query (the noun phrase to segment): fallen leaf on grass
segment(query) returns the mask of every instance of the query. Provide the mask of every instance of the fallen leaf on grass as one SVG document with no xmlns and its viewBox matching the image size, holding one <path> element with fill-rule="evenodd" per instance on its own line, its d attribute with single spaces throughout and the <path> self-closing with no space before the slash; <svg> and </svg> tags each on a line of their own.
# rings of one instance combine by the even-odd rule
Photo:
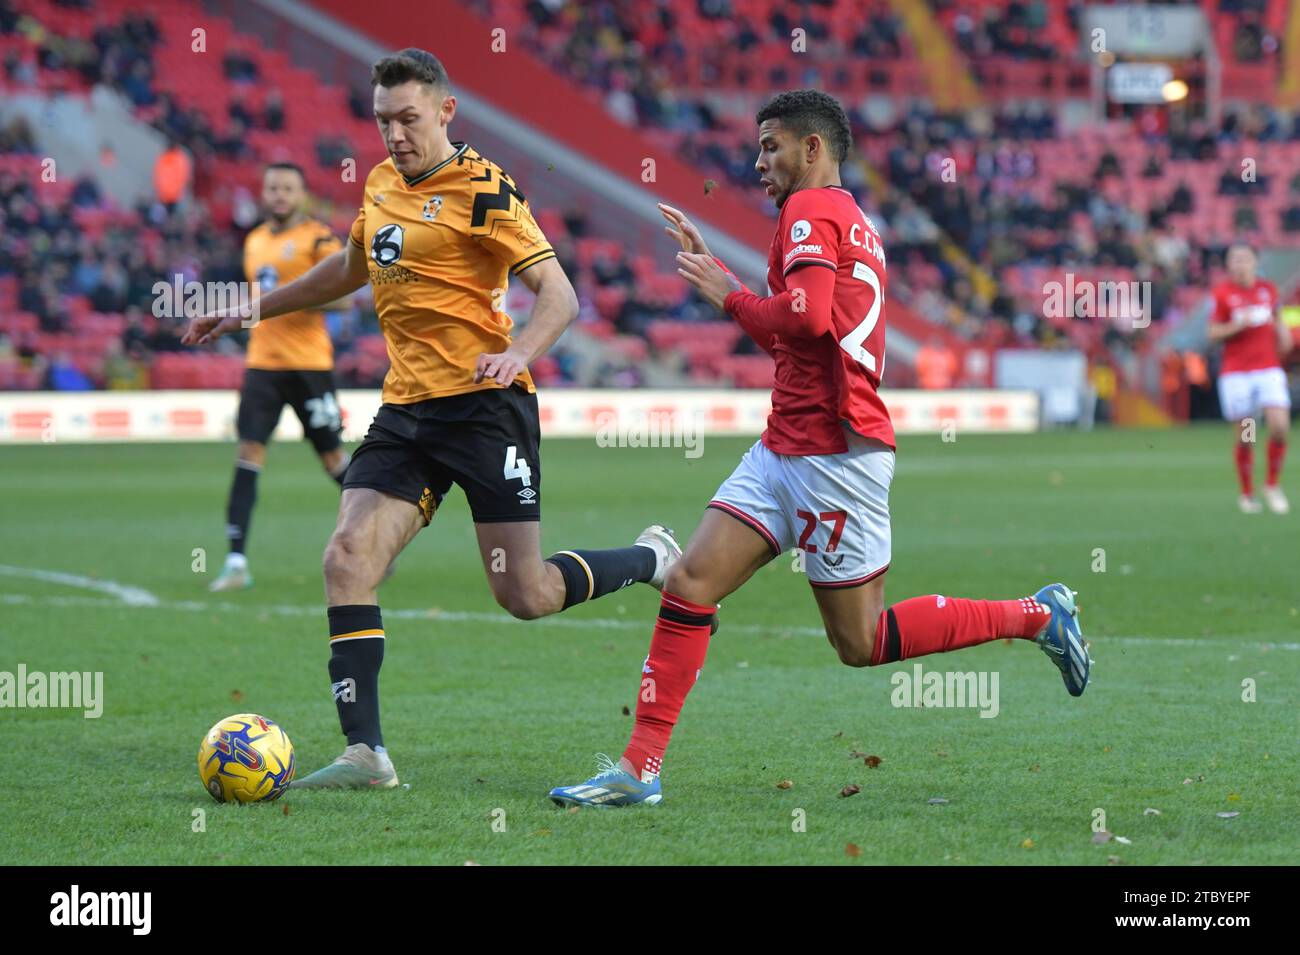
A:
<svg viewBox="0 0 1300 955">
<path fill-rule="evenodd" d="M 849 842 L 845 847 L 845 855 L 849 857 L 854 858 L 861 856 L 862 852 L 861 848 L 857 845 Z"/>
<path fill-rule="evenodd" d="M 568 807 L 567 811 L 568 814 L 575 814 L 581 812 L 581 806 L 576 805 Z"/>
<path fill-rule="evenodd" d="M 626 716 L 630 716 L 631 712 L 628 706 L 624 705 L 622 708 L 622 715 Z"/>
<path fill-rule="evenodd" d="M 1026 849 L 1032 849 L 1036 846 L 1032 838 L 1025 838 L 1020 845 L 1021 848 Z"/>
<path fill-rule="evenodd" d="M 931 805 L 944 805 L 950 803 L 946 798 L 938 797 L 927 799 L 927 803 Z"/>
<path fill-rule="evenodd" d="M 1241 798 L 1239 794 L 1234 793 L 1230 793 L 1227 797 L 1227 801 L 1234 802 L 1238 802 Z"/>
<path fill-rule="evenodd" d="M 1144 809 L 1143 815 L 1148 816 L 1154 815 L 1158 816 L 1163 814 L 1159 809 L 1149 807 Z"/>
<path fill-rule="evenodd" d="M 841 738 L 844 735 L 842 730 L 837 732 L 830 738 L 835 739 Z"/>
<path fill-rule="evenodd" d="M 1121 857 L 1114 855 L 1107 855 L 1107 865 L 1123 865 Z"/>
<path fill-rule="evenodd" d="M 881 764 L 882 760 L 879 756 L 873 755 L 869 755 L 865 757 L 864 762 L 867 767 L 872 769 L 876 768 Z"/>
<path fill-rule="evenodd" d="M 552 830 L 546 828 L 542 828 L 531 833 L 531 835 L 540 836 L 548 836 L 552 835 Z"/>
<path fill-rule="evenodd" d="M 846 798 L 861 792 L 861 787 L 855 784 L 849 784 L 842 789 L 840 793 L 840 798 Z"/>
<path fill-rule="evenodd" d="M 1028 770 L 1033 773 L 1037 773 L 1041 771 L 1040 764 L 1033 764 Z"/>
<path fill-rule="evenodd" d="M 231 701 L 238 702 L 242 700 L 244 695 L 240 690 L 236 689 L 231 691 L 230 695 Z"/>
<path fill-rule="evenodd" d="M 793 781 L 788 779 L 783 779 L 776 784 L 776 788 L 783 790 L 789 790 L 794 786 Z"/>
<path fill-rule="evenodd" d="M 1240 815 L 1240 813 L 1235 811 L 1227 811 L 1225 812 L 1217 812 L 1216 816 L 1220 818 L 1232 818 L 1236 817 Z"/>
<path fill-rule="evenodd" d="M 1115 836 L 1115 841 L 1120 844 L 1125 845 L 1132 845 L 1131 840 L 1125 837 L 1121 836 Z"/>
<path fill-rule="evenodd" d="M 1093 834 L 1092 841 L 1095 844 L 1105 844 L 1115 838 L 1112 833 L 1106 830 L 1102 830 Z"/>
<path fill-rule="evenodd" d="M 282 815 L 287 816 L 290 814 L 290 808 L 288 803 L 282 803 Z"/>
<path fill-rule="evenodd" d="M 864 752 L 860 751 L 855 748 L 849 755 L 849 758 L 854 759 L 863 759 L 869 755 Z"/>
</svg>

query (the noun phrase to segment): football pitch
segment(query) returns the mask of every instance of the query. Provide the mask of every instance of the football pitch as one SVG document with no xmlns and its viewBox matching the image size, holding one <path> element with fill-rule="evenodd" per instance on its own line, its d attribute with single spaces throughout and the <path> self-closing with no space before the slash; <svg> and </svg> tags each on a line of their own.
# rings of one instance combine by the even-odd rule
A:
<svg viewBox="0 0 1300 955">
<path fill-rule="evenodd" d="M 599 751 L 618 756 L 629 733 L 658 594 L 640 585 L 549 619 L 519 623 L 498 609 L 487 590 L 463 496 L 455 488 L 431 526 L 417 537 L 380 593 L 389 644 L 381 679 L 385 739 L 405 788 L 382 792 L 290 792 L 276 804 L 216 805 L 197 781 L 196 750 L 207 727 L 228 714 L 256 711 L 282 724 L 295 745 L 300 776 L 333 759 L 343 748 L 329 687 L 320 557 L 336 516 L 337 492 L 304 444 L 271 447 L 248 546 L 256 587 L 240 594 L 210 595 L 205 588 L 220 568 L 233 445 L 35 446 L 0 449 L 0 672 L 103 672 L 103 715 L 88 720 L 79 709 L 0 708 L 0 863 L 9 864 L 1125 864 L 1294 864 L 1299 843 L 1300 516 L 1239 515 L 1226 426 L 1179 430 L 902 438 L 892 496 L 894 550 L 887 599 L 934 593 L 973 597 L 1021 597 L 1058 578 L 1076 589 L 1096 668 L 1086 695 L 1068 698 L 1057 670 L 1036 647 L 1018 640 L 861 671 L 841 666 L 824 638 L 806 580 L 786 554 L 724 603 L 718 632 L 664 762 L 664 804 L 625 810 L 558 810 L 545 796 L 550 787 L 585 780 Z M 714 438 L 691 460 L 679 449 L 613 449 L 578 440 L 543 442 L 544 548 L 624 546 L 652 520 L 690 536 L 708 499 L 751 441 Z M 998 683 L 994 706 L 896 706 L 918 663 L 925 673 L 971 672 Z M 1300 458 L 1285 478 L 1295 500 Z"/>
</svg>

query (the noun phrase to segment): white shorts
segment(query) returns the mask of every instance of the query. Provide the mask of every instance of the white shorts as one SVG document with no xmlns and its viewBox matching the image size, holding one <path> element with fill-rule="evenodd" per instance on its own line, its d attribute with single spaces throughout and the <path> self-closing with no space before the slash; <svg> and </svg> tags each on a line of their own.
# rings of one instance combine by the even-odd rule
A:
<svg viewBox="0 0 1300 955">
<path fill-rule="evenodd" d="M 1218 388 L 1222 413 L 1225 420 L 1236 421 L 1255 415 L 1260 409 L 1267 407 L 1289 408 L 1291 403 L 1286 373 L 1280 368 L 1269 368 L 1257 370 L 1225 373 L 1218 378 Z"/>
<path fill-rule="evenodd" d="M 895 453 L 884 446 L 848 431 L 849 451 L 831 455 L 793 456 L 774 453 L 759 441 L 752 446 L 729 478 L 722 485 L 709 505 L 745 523 L 764 538 L 776 556 L 795 547 L 804 550 L 804 569 L 813 586 L 835 588 L 858 586 L 886 572 L 892 555 L 888 494 L 895 467 Z"/>
</svg>

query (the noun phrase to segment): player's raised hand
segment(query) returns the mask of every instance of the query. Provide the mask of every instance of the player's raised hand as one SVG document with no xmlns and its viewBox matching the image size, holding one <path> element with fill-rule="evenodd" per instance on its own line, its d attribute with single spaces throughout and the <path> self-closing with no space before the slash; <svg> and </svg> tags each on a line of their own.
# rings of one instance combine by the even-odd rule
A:
<svg viewBox="0 0 1300 955">
<path fill-rule="evenodd" d="M 474 378 L 475 384 L 490 379 L 503 386 L 508 386 L 527 366 L 526 356 L 509 348 L 506 352 L 492 354 L 486 353 L 479 355 Z"/>
<path fill-rule="evenodd" d="M 180 338 L 183 345 L 201 345 L 210 343 L 225 334 L 239 330 L 243 327 L 244 319 L 239 313 L 227 314 L 222 310 L 193 318 Z"/>
<path fill-rule="evenodd" d="M 663 203 L 658 203 L 657 206 L 669 225 L 665 227 L 665 231 L 682 245 L 683 251 L 713 256 L 697 227 L 680 210 Z"/>
<path fill-rule="evenodd" d="M 741 291 L 742 287 L 737 279 L 719 267 L 711 255 L 682 251 L 677 254 L 677 271 L 683 278 L 697 289 L 703 297 L 721 311 L 727 295 L 733 291 Z"/>
</svg>

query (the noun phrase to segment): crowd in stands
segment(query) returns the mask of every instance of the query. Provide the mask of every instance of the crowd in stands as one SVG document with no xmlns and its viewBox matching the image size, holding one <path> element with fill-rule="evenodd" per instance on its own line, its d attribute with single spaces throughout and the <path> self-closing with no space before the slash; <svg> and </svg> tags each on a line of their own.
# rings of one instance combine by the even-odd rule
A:
<svg viewBox="0 0 1300 955">
<path fill-rule="evenodd" d="M 1231 109 L 1215 129 L 1181 111 L 1169 118 L 1138 112 L 1100 128 L 1060 129 L 1054 109 L 1024 101 L 945 115 L 919 103 L 892 117 L 849 102 L 858 148 L 843 177 L 886 235 L 892 295 L 967 340 L 988 346 L 1080 344 L 1079 328 L 1043 317 L 1042 284 L 1063 272 L 1151 282 L 1155 322 L 1179 318 L 1204 294 L 1228 240 L 1241 233 L 1294 244 L 1300 236 L 1300 177 L 1273 171 L 1297 166 L 1262 161 L 1257 175 L 1243 177 L 1236 161 L 1244 143 L 1264 158 L 1300 159 L 1300 119 L 1264 106 Z M 218 162 L 263 163 L 292 120 L 274 75 L 254 51 L 232 44 L 220 61 L 230 99 L 218 114 L 158 82 L 162 31 L 148 15 L 132 14 L 82 35 L 62 36 L 52 23 L 17 15 L 11 0 L 0 0 L 0 35 L 4 74 L 7 88 L 106 85 L 119 91 L 169 142 L 155 172 L 156 201 L 121 210 L 90 181 L 40 184 L 32 131 L 19 121 L 0 131 L 0 387 L 121 387 L 238 380 L 238 344 L 226 341 L 223 378 L 191 367 L 177 342 L 179 321 L 152 315 L 153 285 L 160 280 L 239 280 L 241 238 L 257 219 L 250 189 L 220 196 L 211 187 Z M 672 135 L 683 158 L 763 208 L 770 206 L 754 186 L 752 105 L 677 85 L 675 66 L 710 46 L 759 53 L 777 46 L 789 51 L 791 29 L 800 26 L 824 49 L 887 62 L 913 57 L 910 37 L 889 0 L 814 0 L 793 4 L 752 0 L 739 18 L 733 0 L 679 0 L 650 4 L 530 0 L 522 13 L 523 44 L 576 82 L 601 90 L 608 112 L 626 124 L 659 127 Z M 575 210 L 535 209 L 580 297 L 577 330 L 533 370 L 542 384 L 619 385 L 694 382 L 762 386 L 770 380 L 771 362 L 708 307 L 663 266 L 599 236 Z M 1075 40 L 1081 3 L 930 1 L 931 9 L 966 57 L 1036 59 Z M 374 386 L 388 366 L 372 308 L 364 291 L 351 312 L 331 316 L 343 386 Z M 1276 50 L 1264 0 L 1222 0 L 1242 49 Z M 915 372 L 922 385 L 961 379 L 938 339 L 923 344 Z M 356 153 L 346 136 L 323 133 L 312 142 L 319 169 Z M 349 121 L 370 121 L 369 90 L 358 87 L 338 95 Z M 1134 329 L 1115 323 L 1099 326 L 1100 344 L 1121 350 Z M 352 210 L 322 203 L 313 211 L 343 231 Z M 501 13 L 503 0 L 472 0 L 482 13 Z M 57 7 L 82 8 L 81 0 L 51 0 Z M 523 301 L 516 295 L 508 305 L 518 317 Z"/>
</svg>

